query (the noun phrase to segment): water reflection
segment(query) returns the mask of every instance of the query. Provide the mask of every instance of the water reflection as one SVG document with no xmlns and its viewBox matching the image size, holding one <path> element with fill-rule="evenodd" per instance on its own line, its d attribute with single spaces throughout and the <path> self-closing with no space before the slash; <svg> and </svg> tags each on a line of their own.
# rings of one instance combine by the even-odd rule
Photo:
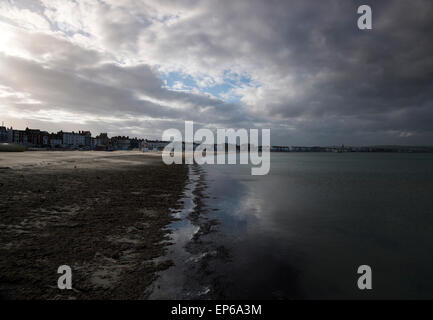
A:
<svg viewBox="0 0 433 320">
<path fill-rule="evenodd" d="M 377 154 L 304 154 L 272 154 L 271 171 L 268 176 L 251 176 L 249 167 L 232 165 L 218 166 L 204 166 L 209 179 L 209 193 L 218 199 L 207 199 L 207 205 L 219 209 L 218 218 L 221 224 L 217 241 L 229 249 L 232 260 L 215 268 L 223 277 L 224 298 L 428 298 L 433 291 L 433 278 L 430 271 L 432 266 L 433 232 L 432 221 L 433 157 L 429 155 Z M 374 290 L 367 293 L 356 288 L 357 267 L 362 264 L 372 265 L 374 276 Z"/>
<path fill-rule="evenodd" d="M 196 187 L 199 176 L 190 169 L 189 176 L 189 181 L 185 189 L 184 197 L 180 200 L 183 202 L 183 208 L 172 213 L 177 220 L 173 222 L 169 225 L 169 229 L 171 230 L 169 252 L 163 259 L 169 259 L 175 264 L 162 272 L 157 280 L 153 283 L 149 299 L 184 299 L 188 298 L 188 292 L 184 292 L 187 285 L 188 262 L 193 261 L 194 257 L 185 249 L 187 244 L 199 230 L 198 226 L 194 225 L 187 219 L 188 215 L 192 213 L 196 207 L 194 191 Z"/>
</svg>

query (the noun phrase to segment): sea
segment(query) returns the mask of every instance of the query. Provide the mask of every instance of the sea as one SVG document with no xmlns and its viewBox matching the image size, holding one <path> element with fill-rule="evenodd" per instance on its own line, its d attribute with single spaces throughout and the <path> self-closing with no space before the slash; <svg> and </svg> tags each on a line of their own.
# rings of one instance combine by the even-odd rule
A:
<svg viewBox="0 0 433 320">
<path fill-rule="evenodd" d="M 252 176 L 250 165 L 203 165 L 191 172 L 191 184 L 185 200 L 188 205 L 184 215 L 178 214 L 179 220 L 172 225 L 172 239 L 184 239 L 171 245 L 167 257 L 174 261 L 174 265 L 161 273 L 151 298 L 201 299 L 433 299 L 433 154 L 378 153 L 271 153 L 271 168 L 268 175 Z M 357 269 L 366 265 L 370 270 L 371 288 L 360 289 L 358 282 L 363 273 Z M 200 204 L 190 202 L 199 176 L 205 185 L 200 194 Z M 200 218 L 191 219 L 190 214 L 194 207 Z"/>
</svg>

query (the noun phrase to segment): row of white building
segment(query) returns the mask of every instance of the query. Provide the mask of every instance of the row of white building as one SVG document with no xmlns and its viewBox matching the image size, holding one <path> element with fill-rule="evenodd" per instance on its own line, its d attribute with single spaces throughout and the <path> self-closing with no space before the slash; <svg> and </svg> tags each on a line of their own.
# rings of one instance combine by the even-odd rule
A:
<svg viewBox="0 0 433 320">
<path fill-rule="evenodd" d="M 56 133 L 51 133 L 37 129 L 31 129 L 19 130 L 11 128 L 7 128 L 4 126 L 0 126 L 0 143 L 14 143 L 23 145 L 27 147 L 46 148 L 80 149 L 115 149 L 126 150 L 131 147 L 131 141 L 133 147 L 140 147 L 139 140 L 138 138 L 130 139 L 127 137 L 113 137 L 110 139 L 106 133 L 102 133 L 96 137 L 92 137 L 90 131 L 86 131 L 70 132 L 60 131 Z"/>
</svg>

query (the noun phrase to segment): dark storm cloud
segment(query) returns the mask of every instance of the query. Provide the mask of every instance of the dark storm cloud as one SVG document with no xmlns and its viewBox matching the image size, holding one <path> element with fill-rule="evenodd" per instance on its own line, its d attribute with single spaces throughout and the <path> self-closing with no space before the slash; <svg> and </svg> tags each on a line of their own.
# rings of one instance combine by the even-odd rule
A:
<svg viewBox="0 0 433 320">
<path fill-rule="evenodd" d="M 433 90 L 433 42 L 431 36 L 433 29 L 433 2 L 421 1 L 383 1 L 371 3 L 373 11 L 373 31 L 362 31 L 357 28 L 357 8 L 366 1 L 257 1 L 221 3 L 211 2 L 205 14 L 196 16 L 172 27 L 170 40 L 160 44 L 165 52 L 174 52 L 178 47 L 183 54 L 193 51 L 203 58 L 202 66 L 207 67 L 211 57 L 222 64 L 238 62 L 253 66 L 264 66 L 262 74 L 273 74 L 277 90 L 276 98 L 271 93 L 254 111 L 260 114 L 274 118 L 275 128 L 284 118 L 288 124 L 297 126 L 296 136 L 288 135 L 302 142 L 302 135 L 313 130 L 318 135 L 307 142 L 325 143 L 339 140 L 339 136 L 353 135 L 353 143 L 362 142 L 375 143 L 371 133 L 389 133 L 389 143 L 409 141 L 406 133 L 416 135 L 419 143 L 429 143 L 433 129 L 431 106 Z M 291 76 L 294 95 L 284 96 L 283 78 Z M 364 132 L 368 139 L 362 139 Z"/>
<path fill-rule="evenodd" d="M 317 125 L 324 136 L 342 135 L 347 134 L 351 135 L 358 130 L 357 135 L 368 134 L 375 131 L 379 134 L 383 131 L 394 131 L 398 134 L 406 132 L 421 135 L 417 137 L 421 143 L 429 143 L 433 129 L 432 105 L 433 97 L 433 43 L 431 39 L 433 28 L 433 3 L 426 1 L 405 2 L 401 1 L 382 1 L 373 4 L 373 31 L 361 31 L 357 29 L 355 9 L 359 3 L 346 1 L 332 2 L 325 1 L 315 7 L 310 3 L 299 4 L 296 13 L 287 18 L 281 29 L 285 30 L 286 43 L 292 53 L 288 58 L 291 68 L 285 69 L 281 62 L 282 69 L 296 74 L 297 81 L 303 82 L 303 76 L 317 77 L 306 93 L 293 100 L 271 105 L 266 111 L 288 119 L 295 117 L 307 117 L 310 127 L 304 128 L 310 130 Z M 345 120 L 350 126 L 342 126 L 340 120 Z M 400 136 L 400 141 L 405 141 L 404 137 Z"/>
</svg>

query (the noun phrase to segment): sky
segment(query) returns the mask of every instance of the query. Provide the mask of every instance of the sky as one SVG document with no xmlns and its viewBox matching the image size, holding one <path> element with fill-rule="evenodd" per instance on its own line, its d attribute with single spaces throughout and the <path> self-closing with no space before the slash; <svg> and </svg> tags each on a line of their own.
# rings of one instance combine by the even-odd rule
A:
<svg viewBox="0 0 433 320">
<path fill-rule="evenodd" d="M 0 119 L 6 126 L 23 129 L 27 126 L 55 132 L 59 130 L 90 130 L 94 136 L 102 132 L 148 138 L 160 138 L 166 128 L 184 128 L 184 121 L 194 121 L 195 128 L 271 128 L 271 144 L 286 145 L 367 145 L 378 144 L 433 145 L 433 0 L 390 0 L 374 1 L 330 0 L 319 1 L 293 0 L 277 1 L 249 0 L 223 1 L 171 0 L 148 1 L 124 0 L 0 0 Z M 363 4 L 370 4 L 373 15 L 373 30 L 359 30 L 357 8 Z"/>
</svg>

